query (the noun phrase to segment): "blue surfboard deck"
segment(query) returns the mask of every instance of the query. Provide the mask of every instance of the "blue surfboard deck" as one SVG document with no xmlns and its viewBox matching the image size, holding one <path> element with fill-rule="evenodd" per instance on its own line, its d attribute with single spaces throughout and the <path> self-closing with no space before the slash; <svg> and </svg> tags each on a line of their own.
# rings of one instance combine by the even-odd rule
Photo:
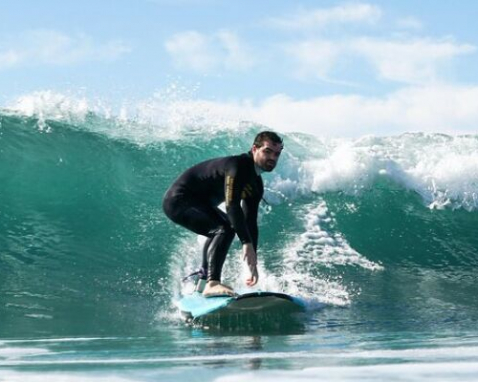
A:
<svg viewBox="0 0 478 382">
<path fill-rule="evenodd" d="M 305 310 L 306 305 L 303 299 L 282 293 L 273 292 L 255 291 L 257 292 L 246 293 L 233 297 L 228 296 L 210 297 L 204 297 L 201 293 L 195 292 L 189 295 L 184 296 L 174 303 L 185 317 L 190 318 L 198 318 L 213 315 L 252 313 L 264 313 L 276 311 L 298 312 Z"/>
</svg>

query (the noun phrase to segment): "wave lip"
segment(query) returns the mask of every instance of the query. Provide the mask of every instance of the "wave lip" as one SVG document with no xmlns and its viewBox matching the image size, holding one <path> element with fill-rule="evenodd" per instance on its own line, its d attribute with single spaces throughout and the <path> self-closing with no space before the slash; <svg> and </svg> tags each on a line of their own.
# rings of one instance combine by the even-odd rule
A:
<svg viewBox="0 0 478 382">
<path fill-rule="evenodd" d="M 274 189 L 288 195 L 315 192 L 343 191 L 349 193 L 358 193 L 375 185 L 380 179 L 389 181 L 399 187 L 416 192 L 430 209 L 463 209 L 474 212 L 478 207 L 478 135 L 453 136 L 428 133 L 409 133 L 393 137 L 366 136 L 356 139 L 329 139 L 301 134 L 285 133 L 286 149 L 279 168 L 280 173 L 271 183 Z M 51 121 L 69 124 L 83 130 L 106 135 L 114 139 L 125 139 L 136 144 L 147 145 L 167 142 L 207 144 L 211 137 L 215 137 L 220 141 L 226 136 L 228 140 L 243 139 L 244 131 L 253 136 L 260 126 L 253 121 L 247 122 L 240 118 L 237 110 L 228 112 L 216 110 L 207 101 L 194 101 L 193 92 L 173 84 L 167 89 L 157 92 L 151 98 L 114 107 L 101 100 L 50 91 L 41 91 L 21 96 L 10 104 L 2 113 L 11 113 L 28 118 L 35 118 L 38 130 L 51 132 Z"/>
</svg>

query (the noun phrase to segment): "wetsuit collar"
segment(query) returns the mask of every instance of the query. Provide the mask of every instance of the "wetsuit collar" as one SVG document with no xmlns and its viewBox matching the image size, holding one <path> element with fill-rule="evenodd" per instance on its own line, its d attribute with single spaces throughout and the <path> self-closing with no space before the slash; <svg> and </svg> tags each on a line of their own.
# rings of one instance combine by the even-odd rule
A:
<svg viewBox="0 0 478 382">
<path fill-rule="evenodd" d="M 262 176 L 260 175 L 264 172 L 259 166 L 258 167 L 255 163 L 254 166 L 257 176 Z"/>
<path fill-rule="evenodd" d="M 258 166 L 255 163 L 253 159 L 253 156 L 252 151 L 250 151 L 247 153 L 249 157 L 250 157 L 253 162 L 254 168 L 257 176 L 261 176 L 261 175 L 264 171 Z"/>
</svg>

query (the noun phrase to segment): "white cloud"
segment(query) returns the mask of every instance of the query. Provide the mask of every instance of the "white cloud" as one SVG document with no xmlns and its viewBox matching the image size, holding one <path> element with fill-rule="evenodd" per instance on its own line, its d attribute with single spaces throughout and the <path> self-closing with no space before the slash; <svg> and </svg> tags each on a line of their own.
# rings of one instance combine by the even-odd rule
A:
<svg viewBox="0 0 478 382">
<path fill-rule="evenodd" d="M 223 47 L 226 53 L 225 60 L 225 64 L 227 68 L 234 69 L 247 69 L 253 66 L 252 54 L 249 53 L 248 49 L 239 39 L 235 34 L 229 31 L 223 30 L 218 33 L 217 36 Z"/>
<path fill-rule="evenodd" d="M 310 78 L 317 78 L 328 81 L 347 84 L 346 82 L 338 80 L 330 80 L 331 74 L 334 70 L 334 77 L 340 77 L 338 71 L 350 68 L 358 60 L 371 65 L 379 79 L 400 82 L 408 84 L 425 84 L 442 80 L 443 70 L 455 57 L 476 52 L 475 45 L 457 43 L 450 38 L 446 39 L 419 38 L 411 37 L 411 32 L 422 29 L 422 22 L 415 17 L 409 16 L 396 20 L 391 26 L 391 38 L 351 37 L 343 34 L 332 39 L 324 37 L 324 27 L 332 27 L 336 25 L 362 24 L 366 23 L 371 24 L 378 22 L 382 16 L 382 9 L 369 3 L 346 3 L 335 7 L 306 10 L 287 17 L 270 19 L 268 24 L 295 32 L 300 31 L 307 31 L 307 38 L 302 40 L 295 38 L 295 41 L 280 43 L 285 54 L 281 59 L 286 60 L 294 65 L 293 75 L 301 79 Z M 329 32 L 328 36 L 337 35 Z"/>
<path fill-rule="evenodd" d="M 196 31 L 187 31 L 176 34 L 166 41 L 165 46 L 166 50 L 171 56 L 176 66 L 181 69 L 190 69 L 197 72 L 204 73 L 211 73 L 218 70 L 228 69 L 229 70 L 242 70 L 250 68 L 253 64 L 252 57 L 247 48 L 234 33 L 226 30 L 222 30 L 215 34 L 211 35 L 202 34 Z"/>
<path fill-rule="evenodd" d="M 333 68 L 333 66 L 340 54 L 342 49 L 339 43 L 323 40 L 307 40 L 284 46 L 287 54 L 294 62 L 297 67 L 295 73 L 298 78 L 305 78 L 310 76 L 325 79 Z"/>
<path fill-rule="evenodd" d="M 189 69 L 200 72 L 206 72 L 218 66 L 217 53 L 213 49 L 207 36 L 195 31 L 187 31 L 176 34 L 165 43 L 166 49 L 173 59 L 178 68 Z"/>
<path fill-rule="evenodd" d="M 46 64 L 61 65 L 73 64 L 88 61 L 92 61 L 113 60 L 132 50 L 123 42 L 119 40 L 115 40 L 104 43 L 97 43 L 90 37 L 84 34 L 79 34 L 72 36 L 53 30 L 45 30 L 34 30 L 25 32 L 18 36 L 7 41 L 8 48 L 4 51 L 0 51 L 0 69 L 3 69 L 20 65 Z"/>
<path fill-rule="evenodd" d="M 451 133 L 475 133 L 478 125 L 478 87 L 431 86 L 406 88 L 390 94 L 382 98 L 374 98 L 357 95 L 339 95 L 320 97 L 304 100 L 296 100 L 283 95 L 274 96 L 266 100 L 254 110 L 254 120 L 271 127 L 286 131 L 298 131 L 327 136 L 359 136 L 367 134 L 386 135 L 417 131 Z"/>
<path fill-rule="evenodd" d="M 225 30 L 210 34 L 205 34 L 198 31 L 186 31 L 174 35 L 165 43 L 165 47 L 177 68 L 205 74 L 212 74 L 235 70 L 245 70 L 255 67 L 258 61 L 274 66 L 278 62 L 291 69 L 286 74 L 302 80 L 314 78 L 333 83 L 355 87 L 360 80 L 351 80 L 351 73 L 357 73 L 358 67 L 363 72 L 365 64 L 370 66 L 377 79 L 416 85 L 423 85 L 446 80 L 446 68 L 454 58 L 476 52 L 476 47 L 470 44 L 454 42 L 451 38 L 439 39 L 411 37 L 409 31 L 403 31 L 388 38 L 358 37 L 343 36 L 331 38 L 326 38 L 312 28 L 337 24 L 360 23 L 374 23 L 382 17 L 382 11 L 377 6 L 365 3 L 347 3 L 334 7 L 304 11 L 287 18 L 275 19 L 269 22 L 275 25 L 297 30 L 302 29 L 307 30 L 305 39 L 289 36 L 281 42 L 278 37 L 264 49 L 252 51 L 235 33 Z M 421 28 L 421 22 L 410 15 L 393 23 L 392 28 L 399 26 L 410 30 Z"/>
<path fill-rule="evenodd" d="M 351 3 L 329 8 L 322 8 L 311 10 L 304 10 L 290 17 L 276 18 L 270 19 L 267 23 L 272 26 L 285 29 L 295 30 L 323 28 L 332 24 L 364 23 L 373 24 L 381 18 L 382 12 L 380 8 L 371 4 L 359 3 Z"/>
<path fill-rule="evenodd" d="M 377 68 L 380 78 L 401 82 L 418 84 L 432 82 L 438 78 L 438 71 L 442 64 L 450 60 L 459 55 L 467 54 L 475 52 L 476 47 L 469 44 L 456 44 L 451 41 L 434 41 L 427 39 L 417 39 L 405 41 L 380 40 L 365 38 L 352 41 L 350 49 L 361 55 L 371 62 Z"/>
<path fill-rule="evenodd" d="M 476 47 L 469 44 L 458 44 L 451 41 L 435 41 L 428 39 L 411 39 L 391 40 L 367 38 L 346 40 L 335 40 L 313 39 L 298 41 L 285 45 L 284 50 L 287 58 L 295 65 L 294 73 L 297 78 L 317 78 L 327 80 L 333 70 L 338 66 L 343 70 L 353 65 L 359 60 L 369 63 L 376 71 L 377 78 L 410 84 L 426 84 L 440 80 L 442 67 L 458 56 L 476 52 Z"/>
</svg>

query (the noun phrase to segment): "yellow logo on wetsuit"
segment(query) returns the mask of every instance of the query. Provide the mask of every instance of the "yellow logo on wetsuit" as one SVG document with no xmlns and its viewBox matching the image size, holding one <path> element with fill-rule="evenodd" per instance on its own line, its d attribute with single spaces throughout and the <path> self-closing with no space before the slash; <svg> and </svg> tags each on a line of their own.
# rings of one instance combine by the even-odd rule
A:
<svg viewBox="0 0 478 382">
<path fill-rule="evenodd" d="M 246 199 L 247 197 L 251 197 L 253 194 L 253 190 L 251 185 L 247 184 L 241 194 L 241 199 Z"/>
<path fill-rule="evenodd" d="M 226 194 L 225 198 L 226 206 L 230 205 L 231 201 L 232 203 L 233 195 L 233 188 L 234 178 L 230 176 L 226 176 Z"/>
<path fill-rule="evenodd" d="M 227 206 L 232 202 L 233 198 L 233 194 L 234 178 L 231 176 L 226 176 L 226 193 L 225 198 L 226 206 Z M 241 199 L 246 199 L 247 197 L 251 197 L 253 194 L 253 189 L 251 185 L 247 184 L 244 188 L 244 189 L 241 193 Z"/>
</svg>

